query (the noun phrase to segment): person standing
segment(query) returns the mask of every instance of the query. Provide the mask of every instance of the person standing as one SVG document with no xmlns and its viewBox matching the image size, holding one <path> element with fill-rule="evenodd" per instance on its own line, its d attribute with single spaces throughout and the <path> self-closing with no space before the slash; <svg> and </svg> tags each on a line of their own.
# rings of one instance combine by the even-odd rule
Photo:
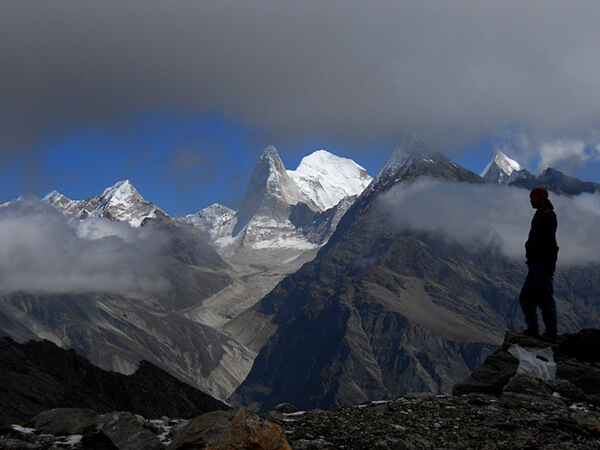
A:
<svg viewBox="0 0 600 450">
<path fill-rule="evenodd" d="M 530 204 L 536 211 L 532 219 L 530 232 L 525 246 L 526 252 L 526 263 L 528 267 L 528 272 L 520 294 L 519 300 L 527 326 L 523 334 L 535 336 L 539 335 L 537 308 L 540 308 L 545 327 L 544 337 L 555 339 L 557 335 L 557 313 L 555 300 L 553 294 L 553 280 L 559 247 L 556 240 L 557 218 L 547 190 L 543 187 L 535 187 L 530 194 Z"/>
</svg>

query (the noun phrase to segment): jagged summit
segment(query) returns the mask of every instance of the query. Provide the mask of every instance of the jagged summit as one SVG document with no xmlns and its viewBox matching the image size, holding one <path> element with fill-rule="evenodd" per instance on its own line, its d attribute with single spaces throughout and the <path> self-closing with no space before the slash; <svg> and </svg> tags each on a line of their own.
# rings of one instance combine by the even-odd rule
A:
<svg viewBox="0 0 600 450">
<path fill-rule="evenodd" d="M 114 185 L 104 190 L 100 197 L 110 203 L 114 204 L 132 202 L 132 201 L 148 203 L 134 187 L 130 180 L 123 180 L 118 182 Z"/>
<path fill-rule="evenodd" d="M 261 158 L 263 160 L 267 160 L 271 161 L 276 164 L 277 164 L 282 161 L 281 160 L 277 149 L 273 145 L 269 145 L 262 151 Z"/>
<path fill-rule="evenodd" d="M 523 169 L 520 164 L 514 160 L 509 158 L 509 157 L 499 150 L 497 150 L 494 157 L 486 167 L 480 176 L 484 177 L 494 165 L 501 169 L 503 173 L 509 176 L 515 171 L 519 171 Z"/>
<path fill-rule="evenodd" d="M 404 164 L 415 159 L 424 157 L 433 152 L 426 141 L 418 134 L 414 133 L 409 140 L 407 140 L 397 147 L 381 169 L 391 166 L 395 166 Z"/>
<path fill-rule="evenodd" d="M 404 181 L 413 181 L 420 177 L 428 177 L 445 179 L 449 181 L 476 183 L 481 183 L 485 181 L 476 174 L 458 165 L 441 153 L 430 148 L 428 144 L 419 135 L 414 134 L 410 140 L 397 147 L 363 195 L 367 197 L 371 193 L 385 191 L 395 184 Z"/>
<path fill-rule="evenodd" d="M 357 164 L 353 160 L 336 156 L 324 150 L 318 150 L 302 159 L 301 163 L 295 171 L 287 171 L 289 175 L 302 191 L 309 198 L 323 211 L 333 207 L 346 197 L 360 194 L 368 185 L 372 179 L 364 168 Z"/>
<path fill-rule="evenodd" d="M 500 184 L 508 185 L 519 179 L 532 179 L 534 177 L 516 161 L 510 158 L 501 151 L 497 150 L 494 156 L 485 168 L 481 174 L 482 177 L 489 181 Z"/>
<path fill-rule="evenodd" d="M 263 150 L 262 154 L 253 172 L 241 205 L 237 213 L 237 221 L 233 231 L 234 236 L 239 234 L 253 218 L 263 216 L 272 219 L 276 222 L 285 221 L 289 218 L 289 207 L 301 202 L 316 210 L 317 208 L 311 200 L 307 198 L 289 176 L 275 147 L 269 146 Z"/>
<path fill-rule="evenodd" d="M 122 180 L 110 187 L 105 189 L 102 194 L 83 200 L 71 200 L 55 190 L 46 195 L 42 200 L 65 214 L 83 219 L 90 217 L 102 217 L 117 221 L 127 222 L 134 226 L 140 226 L 144 219 L 154 217 L 158 211 L 160 215 L 168 216 L 160 208 L 144 199 L 129 180 Z"/>
<path fill-rule="evenodd" d="M 59 201 L 64 198 L 66 198 L 64 195 L 55 190 L 52 191 L 42 198 L 42 202 L 43 201 L 52 205 L 58 201 Z"/>
</svg>

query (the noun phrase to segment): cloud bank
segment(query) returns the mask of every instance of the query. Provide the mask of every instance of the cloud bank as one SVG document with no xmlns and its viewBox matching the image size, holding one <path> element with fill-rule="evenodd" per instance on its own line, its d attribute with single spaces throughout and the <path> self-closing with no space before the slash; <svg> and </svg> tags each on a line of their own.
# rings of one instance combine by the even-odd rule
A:
<svg viewBox="0 0 600 450">
<path fill-rule="evenodd" d="M 422 179 L 412 184 L 398 184 L 380 197 L 380 206 L 390 213 L 393 221 L 397 226 L 415 230 L 436 233 L 473 250 L 497 249 L 509 258 L 518 261 L 525 261 L 524 243 L 527 239 L 531 220 L 535 211 L 531 208 L 527 190 L 504 186 L 455 183 L 426 179 Z M 590 194 L 585 193 L 572 198 L 550 194 L 558 217 L 557 240 L 560 248 L 557 266 L 577 266 L 600 263 L 600 193 Z"/>
<path fill-rule="evenodd" d="M 4 158 L 16 157 L 21 148 L 38 145 L 47 135 L 66 133 L 79 126 L 122 128 L 135 113 L 159 110 L 180 114 L 217 112 L 260 130 L 273 141 L 300 140 L 317 135 L 349 141 L 397 141 L 410 132 L 418 132 L 436 147 L 458 145 L 515 124 L 535 134 L 553 135 L 585 133 L 600 125 L 600 26 L 600 11 L 595 2 L 549 0 L 484 2 L 477 0 L 450 2 L 418 1 L 299 1 L 225 0 L 217 2 L 107 0 L 100 2 L 73 0 L 53 1 L 5 0 L 0 3 L 0 61 L 3 69 L 0 90 L 0 143 Z"/>
<path fill-rule="evenodd" d="M 125 223 L 111 222 L 104 219 L 94 219 L 83 221 L 70 221 L 63 215 L 34 197 L 27 197 L 0 207 L 0 295 L 21 291 L 28 292 L 63 293 L 114 292 L 132 291 L 163 294 L 170 284 L 160 273 L 162 261 L 159 255 L 161 247 L 166 243 L 166 237 L 156 230 L 134 229 Z"/>
</svg>

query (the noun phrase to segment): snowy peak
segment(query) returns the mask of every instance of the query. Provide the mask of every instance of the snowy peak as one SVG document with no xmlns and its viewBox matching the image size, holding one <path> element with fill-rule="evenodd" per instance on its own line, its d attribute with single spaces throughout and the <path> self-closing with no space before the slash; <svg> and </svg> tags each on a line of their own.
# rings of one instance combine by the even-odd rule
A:
<svg viewBox="0 0 600 450">
<path fill-rule="evenodd" d="M 507 156 L 501 151 L 497 150 L 494 156 L 482 172 L 481 176 L 487 180 L 495 183 L 507 185 L 521 178 L 531 178 L 533 176 L 517 162 Z"/>
<path fill-rule="evenodd" d="M 324 150 L 319 150 L 303 158 L 296 171 L 286 171 L 306 197 L 310 198 L 322 212 L 335 206 L 345 197 L 359 195 L 373 179 L 367 173 L 365 169 L 350 159 L 339 157 Z"/>
<path fill-rule="evenodd" d="M 117 183 L 113 186 L 106 189 L 100 197 L 101 201 L 111 205 L 131 205 L 137 203 L 148 203 L 138 192 L 129 180 L 125 180 Z"/>
<path fill-rule="evenodd" d="M 235 211 L 221 204 L 215 203 L 206 208 L 205 208 L 194 214 L 188 215 L 178 220 L 182 222 L 190 224 L 199 229 L 209 234 L 210 238 L 214 240 L 226 234 L 229 222 L 235 217 Z"/>
<path fill-rule="evenodd" d="M 89 200 L 86 210 L 91 217 L 105 217 L 112 220 L 128 222 L 133 226 L 140 226 L 144 219 L 156 217 L 156 211 L 160 209 L 153 204 L 148 202 L 142 197 L 129 180 L 123 180 L 104 190 L 102 194 Z"/>
<path fill-rule="evenodd" d="M 67 215 L 85 219 L 89 217 L 103 217 L 111 220 L 127 222 L 133 226 L 140 226 L 144 219 L 155 217 L 157 212 L 167 216 L 162 210 L 152 203 L 147 202 L 139 193 L 129 180 L 123 180 L 104 190 L 102 194 L 85 200 L 72 201 L 55 190 L 48 194 L 42 200 Z"/>
</svg>

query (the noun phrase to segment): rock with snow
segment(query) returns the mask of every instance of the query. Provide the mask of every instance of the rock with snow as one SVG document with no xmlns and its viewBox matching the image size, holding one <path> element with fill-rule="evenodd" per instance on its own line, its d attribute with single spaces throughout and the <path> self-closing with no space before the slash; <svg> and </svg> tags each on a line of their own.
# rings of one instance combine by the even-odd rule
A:
<svg viewBox="0 0 600 450">
<path fill-rule="evenodd" d="M 287 170 L 288 174 L 305 195 L 309 198 L 323 211 L 336 206 L 343 198 L 360 195 L 372 180 L 365 169 L 350 159 L 339 157 L 324 150 L 319 150 L 303 158 L 298 168 L 294 171 Z"/>
<path fill-rule="evenodd" d="M 538 337 L 533 337 L 511 332 L 506 333 L 502 348 L 489 355 L 483 364 L 479 365 L 468 378 L 454 386 L 453 395 L 462 395 L 470 393 L 487 393 L 499 395 L 505 392 L 516 392 L 530 394 L 532 390 L 544 390 L 550 393 L 558 392 L 563 396 L 575 401 L 587 400 L 600 402 L 600 366 L 600 329 L 585 329 L 575 333 L 566 333 L 551 341 Z M 537 382 L 528 381 L 527 377 L 513 378 L 519 373 L 527 373 L 520 370 L 521 361 L 510 350 L 516 346 L 530 350 L 534 355 L 538 349 L 548 349 L 556 364 L 556 374 L 554 379 L 543 379 L 530 372 L 529 377 L 537 378 Z M 550 359 L 540 356 L 536 356 L 544 361 Z"/>
</svg>

